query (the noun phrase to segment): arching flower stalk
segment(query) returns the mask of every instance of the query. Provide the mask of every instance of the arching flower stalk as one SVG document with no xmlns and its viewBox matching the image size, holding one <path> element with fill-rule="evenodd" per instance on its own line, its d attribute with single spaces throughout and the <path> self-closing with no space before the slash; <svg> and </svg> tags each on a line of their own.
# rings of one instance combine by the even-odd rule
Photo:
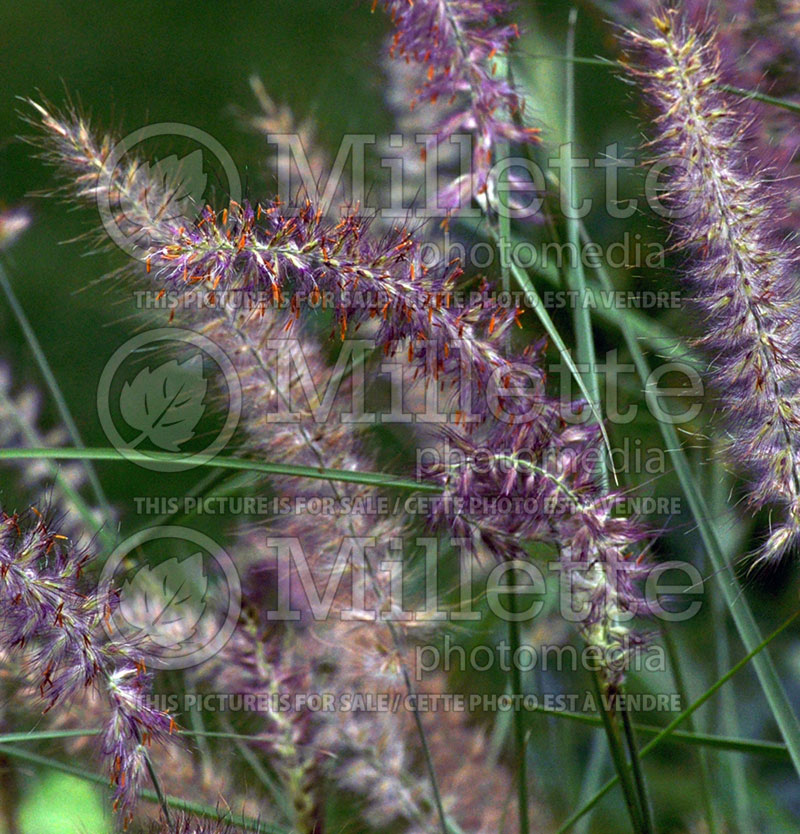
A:
<svg viewBox="0 0 800 834">
<path fill-rule="evenodd" d="M 308 411 L 321 405 L 314 398 L 301 409 L 287 399 L 287 392 L 309 381 L 315 387 L 326 384 L 329 373 L 315 345 L 308 338 L 286 335 L 286 316 L 275 311 L 273 293 L 263 302 L 255 287 L 243 290 L 228 279 L 232 276 L 213 277 L 207 282 L 181 281 L 178 287 L 190 297 L 202 293 L 212 300 L 207 309 L 198 311 L 198 304 L 186 303 L 185 317 L 219 345 L 233 362 L 242 388 L 244 447 L 261 454 L 279 455 L 284 462 L 315 467 L 323 466 L 354 471 L 371 467 L 357 447 L 357 426 L 337 418 L 348 402 L 349 383 L 341 386 L 333 407 L 333 416 L 320 425 Z M 390 577 L 375 570 L 404 530 L 404 524 L 391 517 L 382 520 L 350 513 L 309 520 L 295 513 L 275 520 L 266 533 L 274 539 L 298 540 L 316 578 L 337 585 L 345 572 L 353 584 L 364 590 L 364 622 L 358 630 L 362 636 L 365 657 L 385 667 L 391 677 L 412 688 L 412 680 L 404 665 L 401 623 L 375 621 L 374 611 L 387 618 L 393 600 L 382 585 Z M 158 182 L 137 182 L 137 188 L 127 188 L 128 173 L 117 174 L 103 168 L 114 142 L 107 138 L 96 142 L 84 121 L 75 114 L 64 120 L 45 112 L 44 123 L 56 142 L 49 148 L 52 159 L 78 173 L 81 196 L 91 200 L 110 196 L 101 189 L 110 188 L 115 198 L 122 198 L 122 214 L 139 218 L 152 244 L 146 267 L 161 289 L 172 288 L 163 272 L 159 252 L 191 227 L 200 231 L 211 215 L 207 208 L 196 225 L 187 218 L 178 220 Z M 372 490 L 358 485 L 344 485 L 312 479 L 276 478 L 276 484 L 287 496 L 308 498 L 322 495 L 339 500 L 363 497 Z M 252 553 L 244 592 L 255 598 L 271 568 L 263 537 Z M 375 540 L 362 559 L 341 566 L 337 560 L 345 538 Z M 304 361 L 306 368 L 293 367 L 288 378 L 279 377 L 269 351 L 288 352 Z M 289 747 L 283 747 L 287 776 L 294 778 L 307 766 L 304 759 L 292 756 Z M 345 606 L 346 583 L 331 602 L 330 617 L 337 617 Z M 299 584 L 293 570 L 278 577 L 280 587 Z M 294 784 L 299 800 L 308 786 L 308 780 L 302 778 Z M 150 204 L 166 206 L 156 218 L 149 213 Z M 292 410 L 291 420 L 274 420 L 281 410 Z M 256 217 L 249 207 L 240 208 L 253 223 Z M 275 222 L 276 233 L 288 218 L 281 218 Z M 237 207 L 230 207 L 231 222 L 235 222 Z M 126 171 L 145 169 L 133 163 Z M 133 200 L 137 204 L 129 208 L 125 201 Z M 212 226 L 217 230 L 218 219 L 214 216 Z M 311 379 L 301 379 L 304 369 Z"/>
<path fill-rule="evenodd" d="M 654 18 L 655 31 L 651 34 L 627 33 L 628 45 L 645 63 L 629 67 L 631 76 L 644 86 L 658 113 L 659 132 L 654 141 L 659 160 L 670 161 L 672 173 L 665 185 L 666 199 L 673 212 L 673 228 L 677 246 L 693 256 L 684 274 L 706 319 L 705 335 L 700 341 L 711 353 L 710 377 L 719 392 L 730 440 L 728 447 L 730 460 L 750 473 L 749 501 L 753 508 L 778 507 L 782 511 L 759 555 L 763 561 L 778 558 L 797 542 L 800 530 L 800 366 L 796 357 L 800 340 L 800 297 L 796 289 L 797 248 L 779 235 L 781 219 L 768 173 L 747 162 L 745 136 L 748 125 L 731 99 L 718 90 L 719 56 L 711 34 L 690 28 L 676 11 L 672 10 Z"/>
<path fill-rule="evenodd" d="M 630 556 L 643 534 L 636 524 L 614 512 L 622 497 L 614 493 L 604 495 L 594 482 L 591 460 L 598 437 L 593 429 L 562 430 L 558 405 L 541 396 L 545 384 L 539 363 L 519 367 L 504 378 L 504 385 L 513 388 L 534 372 L 540 391 L 492 430 L 482 426 L 481 443 L 464 435 L 451 437 L 464 456 L 460 471 L 441 471 L 447 497 L 442 506 L 454 529 L 481 538 L 493 554 L 507 558 L 525 558 L 522 542 L 538 538 L 558 545 L 568 591 L 574 611 L 583 613 L 579 629 L 589 645 L 596 648 L 608 662 L 613 656 L 622 662 L 607 664 L 605 677 L 612 686 L 621 683 L 629 656 L 641 639 L 624 624 L 632 614 L 645 612 L 633 581 L 645 572 Z M 485 192 L 493 148 L 498 141 L 535 142 L 539 131 L 520 127 L 521 100 L 503 76 L 496 78 L 495 56 L 508 54 L 517 26 L 495 26 L 490 20 L 508 15 L 509 3 L 483 4 L 440 0 L 419 3 L 387 2 L 396 30 L 390 53 L 425 69 L 427 77 L 416 90 L 418 98 L 435 105 L 446 91 L 450 105 L 467 97 L 470 101 L 460 122 L 456 116 L 436 136 L 441 143 L 457 130 L 471 130 L 477 137 L 475 168 L 479 175 L 472 196 Z M 536 511 L 497 511 L 504 501 L 521 508 L 536 507 Z M 458 180 L 448 189 L 455 194 L 466 189 Z M 491 466 L 475 465 L 489 456 Z M 487 366 L 496 370 L 500 366 L 490 360 Z M 464 507 L 480 507 L 476 512 L 464 511 Z"/>
<path fill-rule="evenodd" d="M 428 382 L 446 390 L 458 437 L 478 439 L 498 456 L 512 459 L 530 447 L 538 467 L 518 477 L 527 496 L 547 491 L 554 478 L 578 479 L 579 511 L 568 502 L 552 508 L 538 504 L 523 512 L 523 519 L 504 518 L 511 530 L 518 524 L 520 535 L 543 538 L 564 547 L 580 532 L 578 553 L 586 570 L 602 564 L 604 569 L 593 574 L 599 585 L 593 599 L 609 599 L 605 583 L 613 582 L 614 560 L 631 560 L 638 535 L 626 530 L 625 536 L 607 536 L 607 530 L 616 523 L 605 503 L 588 494 L 581 478 L 592 478 L 587 472 L 552 470 L 562 448 L 593 447 L 598 438 L 593 427 L 563 427 L 560 405 L 544 395 L 538 355 L 524 354 L 508 359 L 502 354 L 507 332 L 518 320 L 519 311 L 498 306 L 485 296 L 461 305 L 455 293 L 461 270 L 455 265 L 430 271 L 421 262 L 418 245 L 411 233 L 400 229 L 377 240 L 370 235 L 368 222 L 355 215 L 344 216 L 337 224 L 326 223 L 310 203 L 299 214 L 282 215 L 280 203 L 267 206 L 233 205 L 219 214 L 205 207 L 196 223 L 166 219 L 148 222 L 152 232 L 147 267 L 160 289 L 209 294 L 218 302 L 206 325 L 237 360 L 239 373 L 271 398 L 281 397 L 281 388 L 264 364 L 265 334 L 257 313 L 275 307 L 283 309 L 282 328 L 291 329 L 305 307 L 323 303 L 336 314 L 336 334 L 343 339 L 372 321 L 375 345 L 387 357 L 401 354 Z M 109 142 L 94 143 L 84 123 L 76 117 L 65 119 L 45 113 L 43 122 L 52 139 L 50 149 L 60 166 L 78 175 L 84 196 L 97 196 L 97 188 L 123 189 L 114 183 L 114 172 L 103 171 L 106 157 L 97 155 Z M 312 437 L 302 423 L 290 429 L 292 442 L 319 465 L 328 465 L 323 437 Z M 513 558 L 521 548 L 510 536 L 486 536 L 497 559 Z M 465 495 L 476 480 L 475 466 L 456 473 Z M 251 443 L 271 443 L 262 426 L 253 421 Z M 245 296 L 255 309 L 243 314 L 231 299 Z M 464 518 L 444 512 L 441 516 L 457 532 Z M 610 616 L 598 604 L 589 607 L 590 620 Z M 511 471 L 502 487 L 511 489 L 519 474 Z M 454 479 L 453 472 L 436 473 L 445 486 Z M 634 612 L 642 609 L 636 598 L 624 600 Z"/>
<path fill-rule="evenodd" d="M 332 484 L 319 479 L 274 478 L 276 491 L 291 509 L 270 519 L 266 526 L 243 534 L 236 550 L 236 560 L 243 577 L 243 589 L 253 617 L 239 628 L 214 665 L 202 671 L 204 677 L 217 675 L 227 691 L 271 697 L 291 691 L 309 691 L 308 673 L 317 641 L 350 646 L 359 641 L 361 668 L 370 672 L 360 677 L 356 688 L 368 691 L 379 678 L 394 686 L 403 686 L 402 632 L 381 621 L 399 603 L 389 596 L 388 575 L 377 568 L 406 530 L 403 518 L 346 512 L 346 503 L 356 506 L 376 493 L 375 488 L 354 484 Z M 294 405 L 292 421 L 271 421 L 304 382 L 321 392 L 331 376 L 317 345 L 303 335 L 291 338 L 285 331 L 285 318 L 271 308 L 230 317 L 209 315 L 197 324 L 233 358 L 242 387 L 247 447 L 251 452 L 299 465 L 355 471 L 373 467 L 359 443 L 358 425 L 341 419 L 350 402 L 351 379 L 342 382 L 323 424 L 316 423 L 310 409 L 320 405 L 314 400 L 299 409 Z M 279 769 L 292 800 L 298 832 L 318 832 L 325 785 L 323 775 L 329 758 L 320 754 L 317 726 L 320 716 L 306 710 L 287 712 L 269 707 L 263 717 L 270 738 L 261 746 Z M 316 587 L 337 589 L 321 611 L 313 610 L 303 592 L 305 578 L 290 554 L 295 545 Z M 266 357 L 272 352 L 301 356 L 303 365 L 281 376 Z M 337 509 L 310 516 L 297 509 L 315 500 L 335 502 Z M 346 543 L 364 542 L 363 559 L 341 560 Z M 288 634 L 282 622 L 267 621 L 265 611 L 285 610 L 288 619 L 297 618 Z M 353 588 L 363 590 L 363 610 L 356 609 Z M 355 658 L 348 650 L 336 662 L 353 663 Z M 318 638 L 309 634 L 311 624 L 321 632 Z M 346 610 L 349 621 L 338 623 Z M 342 625 L 337 637 L 332 631 Z"/>
<path fill-rule="evenodd" d="M 125 824 L 131 817 L 139 788 L 149 767 L 148 750 L 153 741 L 163 743 L 170 735 L 174 726 L 171 716 L 150 706 L 146 699 L 151 683 L 141 646 L 105 639 L 103 622 L 117 601 L 84 584 L 81 577 L 92 557 L 89 552 L 74 545 L 35 510 L 24 516 L 3 514 L 0 518 L 0 648 L 21 657 L 30 679 L 38 685 L 38 693 L 47 711 L 93 687 L 104 694 L 108 707 L 108 717 L 102 739 L 102 753 L 110 762 L 114 806 Z"/>
<path fill-rule="evenodd" d="M 612 514 L 619 496 L 603 494 L 592 478 L 598 434 L 596 427 L 563 428 L 560 404 L 544 395 L 544 375 L 536 351 L 508 359 L 501 353 L 505 334 L 517 320 L 517 311 L 496 307 L 487 299 L 466 307 L 449 303 L 457 288 L 458 269 L 436 275 L 418 265 L 415 240 L 406 233 L 374 243 L 363 220 L 350 216 L 335 225 L 323 226 L 310 205 L 302 213 L 288 218 L 268 209 L 259 228 L 253 209 L 235 207 L 225 218 L 227 229 L 213 212 L 206 211 L 194 238 L 184 230 L 178 242 L 153 256 L 153 268 L 169 286 L 185 286 L 190 273 L 203 285 L 253 293 L 265 304 L 279 304 L 290 296 L 288 326 L 299 316 L 301 306 L 325 298 L 337 314 L 339 337 L 358 332 L 359 326 L 378 321 L 374 341 L 387 357 L 399 353 L 431 384 L 447 388 L 456 414 L 453 438 L 474 447 L 463 470 L 435 473 L 458 500 L 443 502 L 440 517 L 456 535 L 479 536 L 496 559 L 516 558 L 524 553 L 521 541 L 538 538 L 565 546 L 561 551 L 570 574 L 582 570 L 589 585 L 581 592 L 585 599 L 575 609 L 587 611 L 583 633 L 606 657 L 617 653 L 626 659 L 637 640 L 617 622 L 620 612 L 643 613 L 632 579 L 642 572 L 631 558 L 641 533 L 635 525 Z M 532 454 L 538 466 L 528 471 L 500 466 L 502 480 L 478 470 L 479 450 L 489 448 L 498 460 Z M 496 519 L 479 509 L 469 517 L 459 507 L 473 506 L 476 496 L 488 507 L 513 493 L 525 509 L 517 515 L 503 511 Z M 574 501 L 550 501 L 560 479 L 573 486 Z M 624 662 L 609 674 L 610 681 L 618 684 L 624 669 Z"/>
</svg>

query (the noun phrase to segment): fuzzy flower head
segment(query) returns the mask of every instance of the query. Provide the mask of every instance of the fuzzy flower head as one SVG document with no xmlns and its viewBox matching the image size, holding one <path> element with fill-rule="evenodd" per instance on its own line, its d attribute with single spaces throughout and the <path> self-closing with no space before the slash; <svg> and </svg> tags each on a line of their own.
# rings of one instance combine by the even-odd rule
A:
<svg viewBox="0 0 800 834">
<path fill-rule="evenodd" d="M 800 54 L 800 4 L 795 0 L 773 0 L 763 3 L 752 0 L 683 0 L 680 4 L 673 2 L 668 5 L 679 11 L 682 24 L 707 39 L 713 30 L 715 71 L 722 83 L 746 90 L 758 90 L 776 97 L 797 101 L 800 94 L 796 69 Z M 800 148 L 795 114 L 753 98 L 739 98 L 736 107 L 744 122 L 745 113 L 750 122 L 748 133 L 751 156 L 766 161 L 779 172 L 784 184 L 779 195 L 783 210 L 775 222 L 780 222 L 784 233 L 793 234 L 800 220 L 800 198 L 794 185 L 799 172 Z M 624 0 L 604 5 L 622 25 L 644 33 L 651 29 L 653 16 L 664 17 L 664 0 Z"/>
<path fill-rule="evenodd" d="M 0 250 L 8 247 L 16 241 L 23 232 L 27 229 L 31 222 L 31 217 L 29 212 L 23 208 L 14 208 L 3 211 L 0 211 Z"/>
<path fill-rule="evenodd" d="M 561 451 L 593 449 L 600 441 L 596 427 L 564 427 L 558 403 L 545 394 L 541 355 L 543 344 L 531 346 L 520 354 L 506 356 L 510 330 L 519 324 L 520 311 L 499 306 L 486 285 L 465 304 L 456 293 L 461 272 L 458 262 L 431 269 L 423 263 L 418 239 L 403 227 L 375 237 L 367 220 L 351 213 L 332 223 L 310 201 L 298 212 L 286 214 L 279 200 L 265 206 L 232 203 L 220 212 L 207 206 L 196 221 L 184 220 L 179 225 L 153 217 L 154 234 L 146 260 L 146 272 L 159 289 L 216 296 L 246 295 L 251 303 L 249 314 L 217 304 L 214 320 L 205 327 L 241 358 L 240 375 L 263 396 L 272 397 L 277 389 L 261 359 L 264 345 L 279 332 L 291 333 L 305 309 L 323 306 L 336 314 L 332 337 L 344 339 L 365 329 L 382 355 L 403 359 L 418 377 L 445 393 L 456 442 L 486 446 L 498 460 L 513 460 L 526 450 L 532 450 L 534 467 L 506 470 L 499 484 L 495 472 L 481 473 L 471 467 L 432 473 L 448 491 L 464 497 L 502 495 L 534 499 L 532 508 L 510 513 L 478 510 L 466 529 L 485 526 L 485 540 L 496 559 L 518 552 L 522 538 L 541 538 L 559 546 L 585 535 L 578 555 L 589 567 L 599 560 L 605 567 L 593 578 L 597 587 L 590 609 L 593 622 L 614 614 L 627 600 L 603 610 L 610 597 L 603 584 L 613 571 L 613 562 L 631 559 L 638 527 L 615 520 L 594 481 L 594 466 L 584 467 Z M 84 156 L 64 156 L 61 137 L 77 132 L 74 122 L 48 114 L 43 125 L 52 136 L 48 144 L 61 167 L 84 182 L 89 194 L 105 161 L 95 159 L 91 142 L 82 143 Z M 312 466 L 331 461 L 330 444 L 301 427 L 287 448 L 303 448 Z M 561 492 L 554 486 L 560 479 L 577 502 L 558 500 L 553 509 L 536 499 Z M 445 512 L 434 519 L 459 533 L 463 517 Z M 268 441 L 254 422 L 254 441 L 259 449 Z M 584 630 L 592 640 L 597 630 Z"/>
<path fill-rule="evenodd" d="M 129 822 L 147 764 L 147 749 L 153 741 L 164 741 L 175 726 L 170 716 L 147 704 L 151 683 L 139 645 L 105 641 L 102 622 L 116 602 L 85 583 L 82 577 L 91 559 L 90 552 L 75 545 L 35 509 L 25 515 L 0 515 L 0 649 L 20 656 L 29 677 L 36 685 L 46 711 L 92 687 L 105 696 L 108 714 L 102 749 L 110 762 L 114 802 L 123 823 Z"/>
<path fill-rule="evenodd" d="M 796 287 L 798 250 L 781 235 L 782 220 L 769 172 L 746 156 L 748 119 L 718 87 L 720 58 L 711 35 L 688 25 L 677 11 L 670 10 L 653 18 L 654 32 L 647 34 L 628 33 L 628 46 L 636 58 L 629 71 L 643 85 L 658 113 L 654 143 L 659 160 L 669 160 L 671 173 L 664 189 L 672 211 L 676 245 L 691 255 L 691 265 L 684 274 L 705 319 L 703 343 L 711 358 L 709 373 L 719 393 L 730 441 L 728 449 L 731 460 L 750 475 L 749 499 L 753 508 L 776 507 L 782 511 L 761 554 L 764 559 L 777 558 L 800 539 L 800 364 L 797 359 L 800 342 L 800 299 Z"/>
<path fill-rule="evenodd" d="M 644 641 L 630 626 L 631 617 L 648 615 L 648 608 L 639 587 L 647 572 L 641 545 L 646 533 L 638 522 L 621 514 L 622 493 L 606 493 L 595 483 L 597 428 L 574 427 L 558 435 L 555 422 L 533 434 L 508 427 L 506 433 L 480 439 L 451 433 L 447 464 L 431 468 L 425 475 L 440 478 L 445 493 L 438 505 L 438 519 L 479 552 L 485 551 L 504 561 L 527 561 L 526 542 L 537 541 L 553 544 L 558 550 L 562 583 L 579 633 L 598 658 L 598 666 L 610 687 L 621 683 L 633 653 Z"/>
<path fill-rule="evenodd" d="M 411 105 L 426 104 L 432 108 L 436 122 L 432 127 L 434 136 L 428 150 L 446 143 L 457 134 L 470 134 L 474 142 L 472 172 L 461 176 L 443 189 L 439 196 L 441 206 L 450 210 L 458 210 L 471 198 L 483 199 L 490 186 L 490 174 L 497 144 L 501 142 L 528 144 L 538 141 L 538 130 L 522 125 L 523 100 L 502 71 L 500 61 L 508 55 L 512 42 L 520 36 L 517 24 L 498 22 L 508 18 L 510 4 L 501 0 L 482 2 L 470 0 L 384 0 L 382 4 L 390 15 L 395 31 L 389 50 L 390 58 L 404 61 L 418 68 L 418 77 Z"/>
<path fill-rule="evenodd" d="M 73 175 L 64 192 L 94 203 L 100 210 L 106 232 L 113 227 L 114 239 L 123 242 L 128 253 L 141 258 L 149 249 L 180 228 L 187 202 L 184 184 L 178 171 L 169 176 L 154 176 L 148 164 L 134 156 L 126 155 L 122 161 L 116 158 L 115 151 L 119 146 L 115 136 L 95 132 L 86 116 L 70 105 L 64 115 L 30 100 L 40 122 L 32 122 L 46 129 L 50 139 L 43 158 L 53 161 Z M 108 237 L 106 233 L 99 238 L 102 244 L 108 244 Z"/>
<path fill-rule="evenodd" d="M 33 673 L 39 676 L 39 692 L 49 706 L 94 682 L 104 660 L 92 637 L 99 625 L 103 610 L 102 601 L 84 596 L 78 582 L 90 556 L 87 551 L 68 546 L 70 542 L 34 510 L 28 516 L 6 515 L 0 521 L 0 599 L 4 600 L 0 620 L 0 638 L 5 647 L 28 651 L 26 658 Z"/>
</svg>

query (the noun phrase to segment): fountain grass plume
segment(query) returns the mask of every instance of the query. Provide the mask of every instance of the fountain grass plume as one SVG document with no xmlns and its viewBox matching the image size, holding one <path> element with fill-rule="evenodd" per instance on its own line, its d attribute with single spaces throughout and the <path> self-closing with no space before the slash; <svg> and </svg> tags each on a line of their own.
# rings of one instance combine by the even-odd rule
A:
<svg viewBox="0 0 800 834">
<path fill-rule="evenodd" d="M 658 113 L 653 144 L 658 160 L 671 163 L 662 198 L 670 208 L 675 246 L 691 256 L 681 274 L 692 290 L 704 319 L 701 343 L 710 353 L 709 377 L 718 392 L 728 438 L 727 451 L 733 464 L 749 473 L 748 499 L 752 508 L 777 510 L 780 518 L 773 521 L 770 535 L 758 554 L 759 562 L 778 559 L 797 543 L 800 532 L 800 367 L 797 357 L 800 346 L 800 294 L 797 289 L 798 247 L 781 234 L 781 202 L 768 169 L 763 168 L 760 158 L 748 158 L 748 120 L 738 107 L 718 86 L 720 60 L 712 32 L 695 29 L 675 10 L 666 10 L 654 17 L 650 33 L 627 32 L 626 41 L 632 54 L 627 64 L 632 78 L 644 88 Z"/>
<path fill-rule="evenodd" d="M 524 99 L 499 68 L 520 33 L 517 23 L 506 22 L 512 5 L 502 0 L 479 2 L 474 0 L 380 0 L 390 17 L 395 30 L 389 48 L 389 56 L 417 68 L 417 80 L 410 106 L 427 105 L 435 109 L 434 135 L 426 151 L 449 142 L 456 134 L 471 134 L 474 139 L 472 171 L 458 177 L 444 187 L 439 194 L 440 207 L 456 211 L 472 198 L 482 199 L 491 186 L 491 173 L 498 143 L 508 142 L 526 145 L 538 143 L 539 129 L 522 124 Z"/>
<path fill-rule="evenodd" d="M 104 622 L 118 603 L 114 592 L 107 594 L 82 579 L 92 557 L 90 550 L 77 545 L 60 533 L 58 525 L 33 508 L 27 514 L 0 515 L 0 647 L 21 659 L 28 678 L 37 686 L 38 695 L 47 712 L 92 686 L 104 695 L 108 711 L 100 750 L 110 764 L 113 803 L 124 826 L 130 821 L 137 795 L 148 768 L 148 750 L 153 742 L 166 742 L 175 726 L 172 717 L 146 703 L 152 679 L 146 667 L 143 647 L 135 642 L 105 638 Z"/>
<path fill-rule="evenodd" d="M 626 642 L 628 632 L 613 625 L 622 606 L 640 614 L 644 611 L 633 582 L 625 582 L 610 590 L 618 575 L 636 576 L 640 571 L 637 549 L 643 534 L 636 523 L 616 518 L 613 498 L 594 483 L 594 463 L 587 463 L 599 439 L 597 426 L 566 426 L 560 404 L 546 394 L 540 343 L 508 358 L 504 353 L 509 333 L 519 323 L 520 310 L 501 306 L 486 290 L 465 300 L 456 292 L 462 271 L 457 261 L 431 268 L 424 264 L 415 235 L 400 226 L 378 237 L 371 234 L 369 220 L 353 213 L 328 222 L 309 200 L 299 211 L 285 212 L 280 200 L 266 205 L 232 203 L 220 212 L 205 206 L 195 220 L 177 219 L 167 210 L 141 218 L 150 238 L 145 259 L 147 273 L 161 290 L 208 294 L 217 309 L 206 320 L 207 331 L 226 341 L 226 352 L 237 357 L 238 370 L 272 398 L 282 393 L 264 367 L 264 350 L 278 315 L 281 331 L 291 332 L 304 310 L 325 305 L 336 316 L 332 335 L 343 340 L 369 325 L 375 346 L 387 358 L 400 355 L 422 377 L 445 392 L 453 419 L 452 432 L 467 451 L 472 443 L 490 449 L 494 465 L 484 472 L 468 452 L 465 466 L 433 473 L 451 495 L 471 501 L 469 514 L 443 504 L 433 519 L 457 534 L 466 533 L 499 560 L 518 558 L 525 537 L 544 539 L 569 555 L 569 566 L 592 576 L 584 635 L 593 640 L 602 634 L 602 652 Z M 46 151 L 73 183 L 79 182 L 79 197 L 94 199 L 101 187 L 139 202 L 131 213 L 145 215 L 149 208 L 138 191 L 124 190 L 128 170 L 145 170 L 132 161 L 121 173 L 106 170 L 109 154 L 98 154 L 111 140 L 92 142 L 89 128 L 76 113 L 59 114 L 43 111 Z M 312 438 L 301 423 L 288 441 L 316 458 L 317 466 L 329 465 L 324 437 Z M 493 519 L 490 497 L 507 497 L 513 493 L 531 499 L 518 511 Z M 271 443 L 269 427 L 252 424 L 251 444 Z M 530 454 L 533 466 L 518 465 L 521 457 Z M 229 306 L 224 299 L 238 298 L 239 306 Z M 241 298 L 248 299 L 249 311 L 242 312 Z M 616 683 L 623 673 L 617 670 L 609 678 Z M 630 571 L 619 571 L 617 563 L 630 565 Z"/>
</svg>

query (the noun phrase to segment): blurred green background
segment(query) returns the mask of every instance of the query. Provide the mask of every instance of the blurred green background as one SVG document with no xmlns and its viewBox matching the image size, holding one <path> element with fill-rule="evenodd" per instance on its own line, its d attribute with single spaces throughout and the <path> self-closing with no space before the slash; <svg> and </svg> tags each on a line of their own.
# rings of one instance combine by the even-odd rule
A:
<svg viewBox="0 0 800 834">
<path fill-rule="evenodd" d="M 72 213 L 56 200 L 30 199 L 31 192 L 53 189 L 54 175 L 17 136 L 33 132 L 18 116 L 30 109 L 16 97 L 44 97 L 59 105 L 69 93 L 101 128 L 128 132 L 152 122 L 180 122 L 201 128 L 222 143 L 236 161 L 247 191 L 262 194 L 266 186 L 265 142 L 242 127 L 233 106 L 256 110 L 247 78 L 257 72 L 278 101 L 288 103 L 299 115 L 314 114 L 321 141 L 334 147 L 342 133 L 375 131 L 384 127 L 378 57 L 385 19 L 351 3 L 283 2 L 224 4 L 125 2 L 110 4 L 77 1 L 61 3 L 0 4 L 0 48 L 3 58 L 0 106 L 0 201 L 12 206 L 24 200 L 34 212 L 34 228 L 14 247 L 14 286 L 37 332 L 88 445 L 105 445 L 95 408 L 94 391 L 105 361 L 132 332 L 119 300 L 130 301 L 129 293 L 115 295 L 113 287 L 93 283 L 100 275 L 125 262 L 121 252 L 86 258 L 84 246 L 63 243 L 97 225 L 97 217 L 88 211 Z M 6 304 L 1 305 L 2 353 L 18 380 L 30 379 L 31 356 Z M 138 470 L 106 484 L 112 501 L 121 501 L 146 489 L 147 473 Z"/>
</svg>

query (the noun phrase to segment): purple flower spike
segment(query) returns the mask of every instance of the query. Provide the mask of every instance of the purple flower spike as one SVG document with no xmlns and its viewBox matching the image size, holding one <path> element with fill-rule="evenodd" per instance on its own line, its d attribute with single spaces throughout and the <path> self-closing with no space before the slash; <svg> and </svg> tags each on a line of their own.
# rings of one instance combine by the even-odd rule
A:
<svg viewBox="0 0 800 834">
<path fill-rule="evenodd" d="M 644 85 L 659 113 L 656 145 L 660 160 L 669 160 L 671 175 L 665 187 L 673 218 L 677 246 L 692 255 L 691 266 L 684 273 L 706 318 L 705 335 L 701 342 L 714 356 L 710 371 L 720 395 L 731 440 L 727 448 L 733 462 L 751 472 L 750 503 L 755 508 L 779 505 L 784 510 L 782 519 L 773 529 L 759 556 L 763 561 L 778 558 L 800 538 L 800 365 L 797 359 L 800 342 L 800 302 L 796 282 L 798 248 L 780 235 L 782 219 L 769 173 L 747 161 L 747 119 L 728 96 L 718 90 L 720 56 L 710 34 L 691 28 L 675 10 L 654 18 L 655 32 L 645 35 L 628 32 L 629 47 L 644 58 L 644 67 L 630 67 L 631 74 Z"/>
<path fill-rule="evenodd" d="M 102 621 L 114 603 L 81 581 L 82 574 L 91 557 L 87 551 L 74 545 L 34 510 L 26 516 L 0 514 L 0 649 L 19 654 L 48 711 L 92 686 L 104 694 L 110 709 L 103 740 L 103 753 L 110 759 L 114 804 L 124 825 L 129 822 L 145 768 L 148 746 L 154 741 L 164 741 L 175 727 L 170 716 L 147 705 L 151 681 L 139 649 L 133 645 L 104 640 Z"/>
<path fill-rule="evenodd" d="M 391 57 L 418 65 L 420 73 L 411 108 L 425 102 L 441 110 L 432 145 L 437 146 L 449 141 L 455 134 L 466 133 L 474 137 L 473 170 L 447 186 L 439 195 L 441 207 L 456 210 L 472 197 L 481 198 L 490 186 L 490 176 L 496 144 L 503 141 L 525 144 L 538 142 L 538 129 L 521 125 L 523 100 L 502 72 L 498 72 L 497 56 L 507 56 L 512 42 L 519 37 L 518 25 L 495 22 L 508 16 L 510 4 L 501 0 L 382 0 L 396 31 L 389 50 Z"/>
<path fill-rule="evenodd" d="M 621 680 L 635 637 L 620 623 L 622 612 L 644 611 L 633 581 L 639 573 L 636 551 L 643 534 L 636 523 L 615 517 L 618 496 L 606 494 L 594 481 L 599 440 L 597 426 L 565 426 L 559 403 L 547 395 L 541 359 L 544 343 L 530 346 L 518 356 L 506 356 L 507 335 L 518 322 L 520 311 L 500 306 L 487 292 L 465 303 L 457 291 L 461 270 L 457 262 L 433 270 L 424 266 L 417 238 L 402 227 L 377 238 L 364 218 L 350 213 L 334 224 L 323 220 L 323 213 L 309 202 L 298 212 L 285 214 L 279 200 L 265 206 L 233 203 L 219 213 L 207 207 L 196 221 L 169 222 L 142 214 L 151 233 L 145 268 L 158 288 L 221 297 L 246 296 L 249 313 L 242 319 L 222 305 L 209 330 L 243 357 L 239 372 L 244 379 L 265 379 L 261 369 L 251 368 L 254 346 L 263 344 L 268 332 L 290 332 L 305 308 L 322 305 L 335 313 L 334 335 L 343 339 L 365 327 L 383 355 L 406 357 L 417 378 L 436 385 L 449 401 L 454 424 L 446 431 L 463 453 L 463 464 L 419 474 L 438 480 L 449 495 L 467 502 L 480 498 L 477 509 L 452 512 L 445 503 L 435 520 L 499 560 L 524 557 L 523 541 L 536 538 L 556 546 L 571 575 L 581 571 L 583 584 L 574 583 L 576 606 L 583 614 L 580 631 L 604 656 L 619 658 L 605 669 L 610 686 Z M 82 138 L 82 122 L 45 113 L 43 124 L 49 135 L 48 148 L 64 170 L 81 181 L 82 194 L 92 194 L 106 160 L 94 156 L 97 144 Z M 493 510 L 495 498 L 522 499 L 521 510 Z M 502 467 L 485 469 L 483 451 Z M 70 154 L 63 153 L 64 136 L 69 137 Z M 309 443 L 300 433 L 294 444 Z M 111 188 L 120 188 L 110 175 Z"/>
</svg>

